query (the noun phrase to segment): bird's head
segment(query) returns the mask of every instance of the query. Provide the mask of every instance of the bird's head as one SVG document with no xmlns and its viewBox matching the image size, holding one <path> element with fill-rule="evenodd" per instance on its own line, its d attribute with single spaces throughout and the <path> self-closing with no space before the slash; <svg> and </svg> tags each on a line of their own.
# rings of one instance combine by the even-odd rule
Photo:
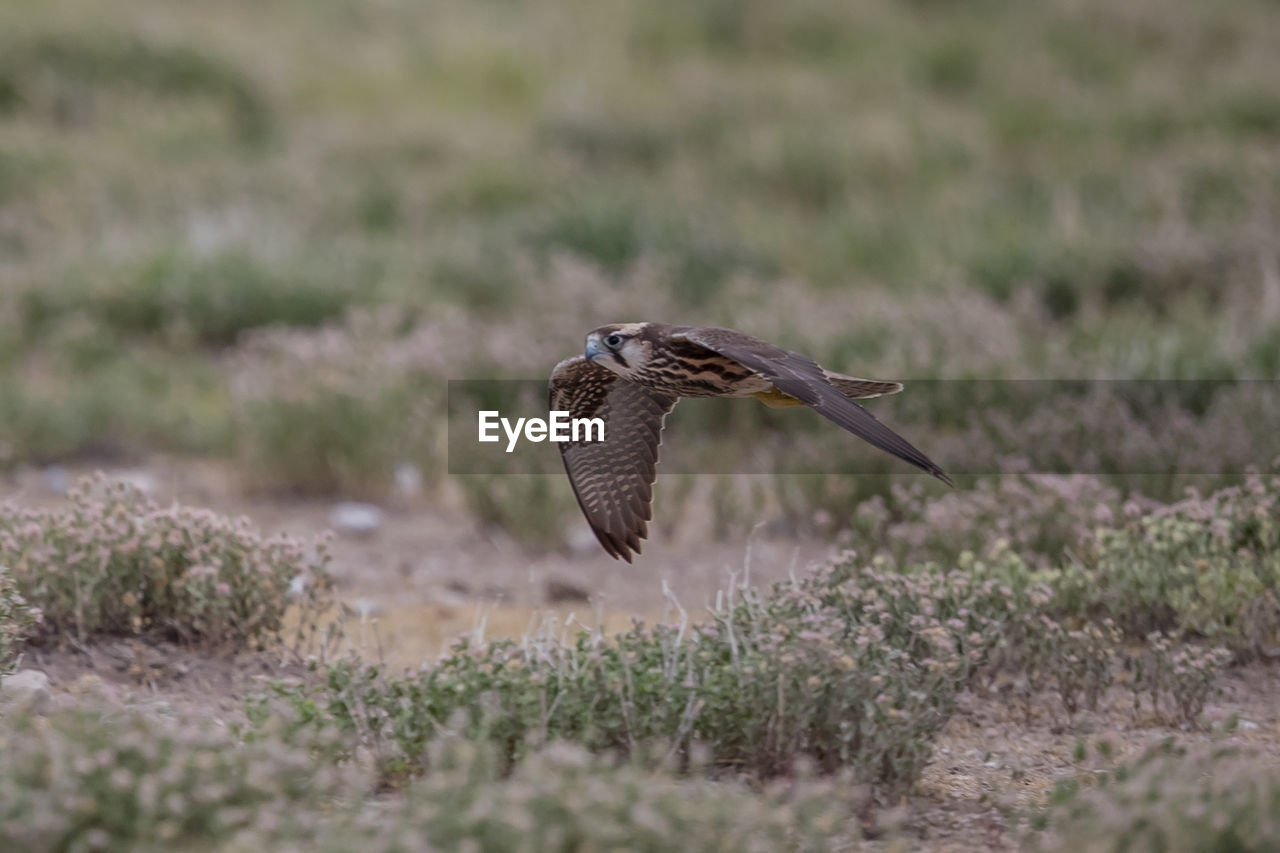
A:
<svg viewBox="0 0 1280 853">
<path fill-rule="evenodd" d="M 585 354 L 586 359 L 601 365 L 621 376 L 627 377 L 648 362 L 652 344 L 646 331 L 650 323 L 628 323 L 603 326 L 587 334 Z"/>
</svg>

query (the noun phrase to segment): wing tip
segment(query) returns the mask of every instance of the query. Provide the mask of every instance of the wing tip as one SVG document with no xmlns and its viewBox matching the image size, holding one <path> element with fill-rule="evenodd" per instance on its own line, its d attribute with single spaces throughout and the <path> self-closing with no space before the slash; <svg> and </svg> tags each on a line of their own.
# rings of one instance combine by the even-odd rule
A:
<svg viewBox="0 0 1280 853">
<path fill-rule="evenodd" d="M 629 564 L 633 564 L 633 557 L 641 553 L 641 548 L 639 543 L 620 543 L 613 549 L 606 549 L 614 559 L 622 560 Z"/>
<path fill-rule="evenodd" d="M 914 466 L 950 487 L 955 488 L 955 483 L 945 470 L 931 459 L 908 444 L 908 447 L 918 455 L 910 455 L 890 450 L 890 454 Z"/>
<path fill-rule="evenodd" d="M 641 553 L 641 543 L 639 538 L 633 534 L 628 539 L 623 539 L 605 530 L 591 525 L 592 529 L 605 552 L 615 559 L 623 560 L 629 564 L 633 562 L 633 556 Z"/>
</svg>

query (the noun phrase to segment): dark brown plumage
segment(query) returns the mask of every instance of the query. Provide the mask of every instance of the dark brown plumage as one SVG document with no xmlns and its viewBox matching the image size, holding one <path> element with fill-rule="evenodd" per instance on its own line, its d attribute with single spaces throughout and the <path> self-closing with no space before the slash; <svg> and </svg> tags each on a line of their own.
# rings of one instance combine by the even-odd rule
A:
<svg viewBox="0 0 1280 853">
<path fill-rule="evenodd" d="M 853 400 L 901 391 L 901 383 L 861 379 L 827 371 L 809 358 L 731 329 L 636 323 L 605 326 L 588 334 L 586 354 L 561 361 L 553 371 L 550 384 L 550 409 L 570 412 L 572 417 L 599 417 L 605 421 L 604 441 L 561 443 L 563 460 L 578 502 L 602 546 L 612 556 L 629 561 L 639 551 L 652 515 L 652 491 L 664 418 L 680 397 L 754 397 L 771 406 L 805 405 L 870 443 L 951 485 L 951 480 L 938 465 Z"/>
<path fill-rule="evenodd" d="M 599 417 L 605 421 L 604 441 L 561 443 L 560 448 L 565 468 L 581 508 L 598 540 L 610 555 L 630 561 L 632 552 L 640 552 L 640 540 L 647 537 L 647 522 L 652 518 L 652 491 L 664 418 L 679 398 L 625 381 L 601 366 L 578 356 L 559 363 L 552 376 L 550 397 L 552 411 L 569 411 L 572 417 Z"/>
</svg>

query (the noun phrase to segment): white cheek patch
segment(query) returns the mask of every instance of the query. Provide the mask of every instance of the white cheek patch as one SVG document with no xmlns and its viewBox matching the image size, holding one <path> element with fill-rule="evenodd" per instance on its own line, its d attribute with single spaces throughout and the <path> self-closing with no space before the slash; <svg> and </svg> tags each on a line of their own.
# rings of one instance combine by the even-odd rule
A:
<svg viewBox="0 0 1280 853">
<path fill-rule="evenodd" d="M 642 364 L 647 360 L 645 351 L 645 347 L 643 343 L 637 340 L 632 339 L 627 341 L 621 349 L 620 353 L 629 368 L 634 368 Z"/>
</svg>

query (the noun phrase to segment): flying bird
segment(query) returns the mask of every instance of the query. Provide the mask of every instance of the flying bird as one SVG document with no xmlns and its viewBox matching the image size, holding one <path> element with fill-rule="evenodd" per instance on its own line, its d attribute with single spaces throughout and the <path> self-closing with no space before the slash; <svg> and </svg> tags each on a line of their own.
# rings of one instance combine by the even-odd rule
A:
<svg viewBox="0 0 1280 853">
<path fill-rule="evenodd" d="M 565 359 L 555 366 L 550 381 L 550 409 L 569 412 L 572 418 L 601 418 L 605 425 L 603 441 L 560 442 L 562 460 L 581 509 L 601 545 L 611 556 L 629 561 L 639 552 L 652 514 L 652 492 L 664 419 L 681 397 L 753 397 L 772 407 L 805 405 L 864 440 L 952 485 L 944 470 L 854 401 L 900 392 L 902 383 L 855 378 L 826 370 L 809 358 L 732 329 L 641 322 L 603 326 L 587 334 L 585 354 Z"/>
</svg>

